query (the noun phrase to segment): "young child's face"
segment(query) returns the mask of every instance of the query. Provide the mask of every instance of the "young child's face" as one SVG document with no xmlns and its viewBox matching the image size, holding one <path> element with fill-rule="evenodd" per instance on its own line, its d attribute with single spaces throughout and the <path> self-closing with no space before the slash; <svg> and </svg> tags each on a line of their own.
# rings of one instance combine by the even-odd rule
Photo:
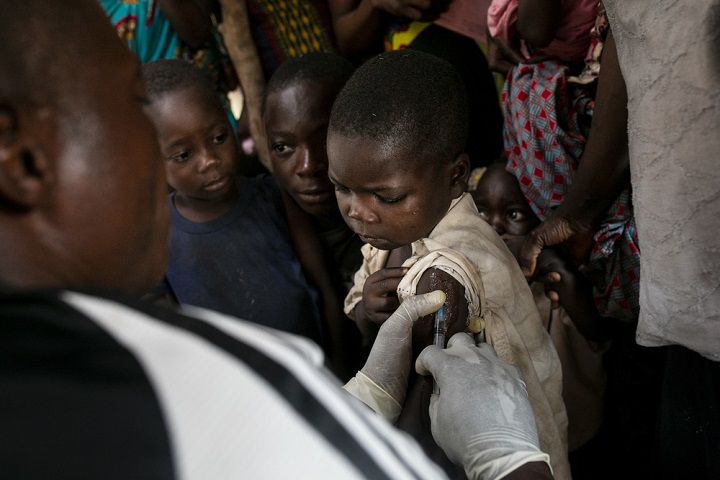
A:
<svg viewBox="0 0 720 480">
<path fill-rule="evenodd" d="M 163 94 L 148 107 L 148 112 L 156 126 L 162 155 L 165 159 L 167 182 L 181 195 L 195 199 L 208 200 L 221 198 L 236 191 L 235 178 L 239 153 L 236 140 L 225 112 L 218 100 L 200 86 L 191 86 Z"/>
<path fill-rule="evenodd" d="M 338 204 L 345 222 L 366 242 L 379 249 L 388 250 L 407 245 L 428 235 L 446 213 L 453 198 L 459 197 L 463 192 L 467 175 L 467 157 L 463 154 L 461 161 L 447 162 L 439 165 L 416 155 L 420 153 L 408 148 L 398 148 L 366 138 L 349 138 L 329 130 L 328 138 L 329 177 L 335 185 Z"/>
<path fill-rule="evenodd" d="M 472 192 L 475 203 L 482 218 L 486 220 L 500 236 L 506 233 L 517 235 L 525 235 L 540 223 L 538 219 L 527 202 L 515 177 L 504 169 L 503 165 L 490 165 L 478 183 L 476 190 Z"/>
<path fill-rule="evenodd" d="M 266 101 L 263 119 L 273 173 L 281 187 L 290 194 L 303 210 L 312 215 L 321 216 L 336 213 L 338 209 L 333 186 L 327 175 L 328 164 L 326 146 L 326 139 L 329 116 L 333 101 L 338 92 L 338 87 L 328 82 L 321 82 L 309 80 L 299 80 L 283 88 L 269 94 Z"/>
</svg>

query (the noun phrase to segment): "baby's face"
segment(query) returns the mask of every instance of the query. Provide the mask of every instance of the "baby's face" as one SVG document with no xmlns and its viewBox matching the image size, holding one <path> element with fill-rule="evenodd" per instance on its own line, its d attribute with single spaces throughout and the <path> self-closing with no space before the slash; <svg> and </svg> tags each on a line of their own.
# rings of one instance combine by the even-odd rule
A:
<svg viewBox="0 0 720 480">
<path fill-rule="evenodd" d="M 527 202 L 515 177 L 500 165 L 490 165 L 478 183 L 476 190 L 472 192 L 475 203 L 482 218 L 486 220 L 495 230 L 500 235 L 507 234 L 525 235 L 540 222 Z"/>
<path fill-rule="evenodd" d="M 165 160 L 168 183 L 181 195 L 192 198 L 206 200 L 219 198 L 235 191 L 235 178 L 239 153 L 237 143 L 227 116 L 221 104 L 201 87 L 192 86 L 165 93 L 146 108 L 157 129 L 161 152 Z"/>
<path fill-rule="evenodd" d="M 350 138 L 330 131 L 328 137 L 329 176 L 335 187 L 338 205 L 345 222 L 366 242 L 379 249 L 388 250 L 409 244 L 428 235 L 446 213 L 453 198 L 461 196 L 463 187 L 457 185 L 456 168 L 452 162 L 437 166 L 418 157 L 416 152 L 406 149 L 389 147 L 385 144 L 366 138 Z"/>
<path fill-rule="evenodd" d="M 333 100 L 338 92 L 338 87 L 328 82 L 320 82 L 308 80 L 300 80 L 271 93 L 267 97 L 263 119 L 273 174 L 283 189 L 290 194 L 302 209 L 311 215 L 322 216 L 336 214 L 338 210 L 333 186 L 327 175 L 328 164 L 326 148 L 326 138 L 329 118 Z"/>
</svg>

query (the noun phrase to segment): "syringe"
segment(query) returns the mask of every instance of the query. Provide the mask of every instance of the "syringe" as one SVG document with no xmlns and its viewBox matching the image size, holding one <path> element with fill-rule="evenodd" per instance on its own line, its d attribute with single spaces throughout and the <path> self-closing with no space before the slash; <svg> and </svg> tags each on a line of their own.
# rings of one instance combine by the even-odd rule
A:
<svg viewBox="0 0 720 480">
<path fill-rule="evenodd" d="M 434 345 L 435 345 L 441 348 L 445 348 L 445 308 L 443 304 L 437 311 L 435 315 L 434 332 Z M 436 381 L 433 378 L 433 394 L 439 394 L 439 388 Z"/>
</svg>

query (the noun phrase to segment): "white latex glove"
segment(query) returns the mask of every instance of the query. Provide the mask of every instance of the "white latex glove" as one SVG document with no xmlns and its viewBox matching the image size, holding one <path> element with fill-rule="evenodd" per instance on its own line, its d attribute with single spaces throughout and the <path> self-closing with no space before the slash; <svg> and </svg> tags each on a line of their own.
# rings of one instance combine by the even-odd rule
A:
<svg viewBox="0 0 720 480">
<path fill-rule="evenodd" d="M 445 293 L 439 290 L 406 299 L 390 317 L 381 326 L 365 365 L 343 388 L 394 424 L 401 411 L 405 398 L 411 366 L 412 350 L 412 326 L 417 319 L 434 312 L 445 302 Z"/>
<path fill-rule="evenodd" d="M 453 462 L 464 467 L 469 479 L 492 479 L 501 478 L 525 463 L 536 461 L 543 461 L 549 464 L 549 456 L 541 452 L 534 418 L 527 392 L 519 370 L 499 359 L 492 347 L 486 343 L 476 346 L 472 337 L 465 333 L 458 333 L 451 338 L 445 350 L 433 345 L 423 349 L 416 362 L 416 370 L 423 375 L 432 374 L 439 387 L 440 393 L 431 396 L 430 407 L 431 431 L 436 442 Z"/>
</svg>

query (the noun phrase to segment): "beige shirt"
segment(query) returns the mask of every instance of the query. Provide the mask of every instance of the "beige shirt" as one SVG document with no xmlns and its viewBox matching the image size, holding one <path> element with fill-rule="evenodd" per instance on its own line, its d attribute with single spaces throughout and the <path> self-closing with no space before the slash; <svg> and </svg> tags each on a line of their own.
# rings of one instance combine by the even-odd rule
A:
<svg viewBox="0 0 720 480">
<path fill-rule="evenodd" d="M 518 367 L 522 371 L 535 417 L 542 450 L 550 456 L 555 479 L 569 479 L 570 475 L 567 453 L 567 415 L 561 394 L 562 378 L 560 361 L 549 335 L 544 329 L 529 286 L 516 261 L 500 237 L 479 215 L 471 196 L 466 193 L 453 202 L 445 216 L 428 236 L 412 243 L 412 256 L 402 265 L 410 268 L 397 289 L 400 300 L 416 294 L 417 285 L 423 273 L 430 268 L 442 269 L 464 286 L 469 316 L 481 316 L 485 322 L 485 340 L 493 346 L 501 359 Z M 362 299 L 363 285 L 368 276 L 385 267 L 389 253 L 366 244 L 362 249 L 365 261 L 354 277 L 354 284 L 345 301 L 345 312 L 352 317 L 355 305 Z"/>
</svg>

